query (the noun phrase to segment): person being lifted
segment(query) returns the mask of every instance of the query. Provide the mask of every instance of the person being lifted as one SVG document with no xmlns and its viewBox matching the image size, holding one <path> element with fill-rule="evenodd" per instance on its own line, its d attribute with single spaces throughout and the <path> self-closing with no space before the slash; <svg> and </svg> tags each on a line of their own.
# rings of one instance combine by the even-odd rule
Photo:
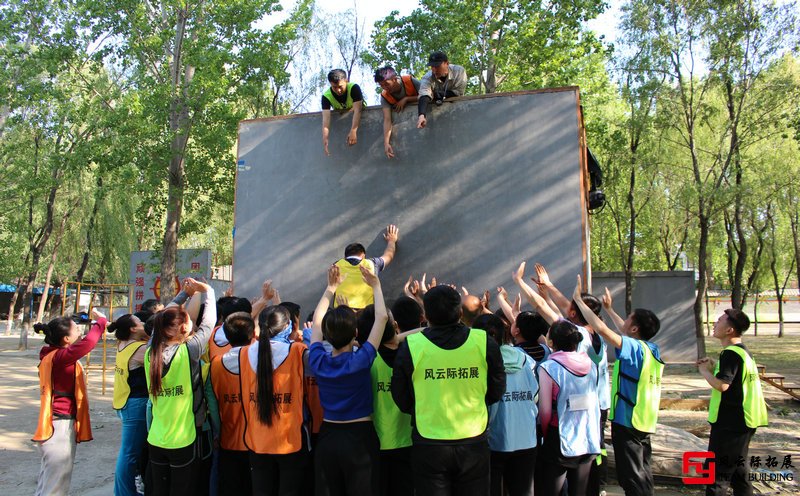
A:
<svg viewBox="0 0 800 496">
<path fill-rule="evenodd" d="M 384 150 L 387 158 L 394 158 L 394 151 L 390 143 L 392 131 L 392 109 L 400 113 L 408 104 L 417 102 L 421 82 L 411 75 L 398 75 L 392 66 L 386 66 L 375 70 L 374 79 L 379 85 L 382 90 L 381 97 L 381 104 L 383 115 L 383 126 Z"/>
<path fill-rule="evenodd" d="M 337 288 L 336 297 L 343 297 L 349 307 L 356 309 L 361 309 L 373 303 L 373 289 L 360 277 L 360 266 L 365 267 L 371 274 L 379 275 L 391 262 L 395 255 L 398 236 L 398 229 L 395 225 L 391 224 L 386 227 L 383 235 L 386 242 L 386 248 L 381 256 L 367 259 L 365 247 L 359 243 L 351 243 L 344 249 L 344 258 L 340 259 L 334 263 L 339 269 L 344 278 Z M 333 305 L 338 307 L 338 302 Z"/>
<path fill-rule="evenodd" d="M 463 96 L 466 88 L 467 78 L 465 67 L 449 63 L 447 55 L 443 52 L 437 51 L 430 54 L 428 65 L 432 68 L 421 80 L 418 103 L 418 116 L 417 128 L 421 129 L 426 127 L 427 121 L 426 115 L 429 109 L 431 101 L 439 105 L 447 98 Z"/>
<path fill-rule="evenodd" d="M 360 122 L 362 108 L 366 106 L 363 100 L 362 90 L 357 84 L 349 82 L 347 74 L 343 69 L 332 69 L 327 76 L 330 86 L 323 94 L 321 99 L 322 111 L 322 134 L 324 153 L 330 155 L 328 147 L 331 116 L 331 109 L 343 114 L 352 110 L 353 114 L 351 129 L 347 136 L 347 145 L 352 146 L 357 143 L 357 132 Z"/>
</svg>

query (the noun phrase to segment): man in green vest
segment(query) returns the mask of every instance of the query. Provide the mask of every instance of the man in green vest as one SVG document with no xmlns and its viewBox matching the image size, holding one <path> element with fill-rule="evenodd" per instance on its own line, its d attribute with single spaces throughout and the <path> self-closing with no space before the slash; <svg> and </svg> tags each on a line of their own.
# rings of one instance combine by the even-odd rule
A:
<svg viewBox="0 0 800 496">
<path fill-rule="evenodd" d="M 656 430 L 664 364 L 661 359 L 659 346 L 651 341 L 660 329 L 660 321 L 651 310 L 636 308 L 624 321 L 611 307 L 604 308 L 620 333 L 612 331 L 586 304 L 582 298 L 581 279 L 578 275 L 573 301 L 590 327 L 602 336 L 608 345 L 614 347 L 616 359 L 612 379 L 609 415 L 618 481 L 623 488 L 626 496 L 648 496 L 654 494 L 654 482 L 650 464 L 652 451 L 650 436 Z"/>
<path fill-rule="evenodd" d="M 361 88 L 356 83 L 350 83 L 346 72 L 341 69 L 333 69 L 326 75 L 331 86 L 324 91 L 321 101 L 322 109 L 322 134 L 324 151 L 326 155 L 330 155 L 328 146 L 331 116 L 331 109 L 343 114 L 353 110 L 352 125 L 347 137 L 347 145 L 352 146 L 357 143 L 357 132 L 360 122 L 362 108 L 365 107 Z"/>
<path fill-rule="evenodd" d="M 755 361 L 743 343 L 741 336 L 749 328 L 750 318 L 740 310 L 731 308 L 724 311 L 714 324 L 713 335 L 724 348 L 716 365 L 712 359 L 705 357 L 697 361 L 699 371 L 713 389 L 709 407 L 709 420 L 711 428 L 708 451 L 715 453 L 716 479 L 714 484 L 707 486 L 706 495 L 726 495 L 729 483 L 736 496 L 753 494 L 752 484 L 748 479 L 748 447 L 756 428 L 767 425 L 767 412 Z"/>
<path fill-rule="evenodd" d="M 341 296 L 348 306 L 355 309 L 362 309 L 373 302 L 372 288 L 363 281 L 360 274 L 359 266 L 364 266 L 374 274 L 379 275 L 391 262 L 395 255 L 399 229 L 395 225 L 391 224 L 386 227 L 383 235 L 386 242 L 386 248 L 381 256 L 367 259 L 365 247 L 359 243 L 351 243 L 344 249 L 344 257 L 334 263 L 339 269 L 344 279 L 337 289 L 336 293 L 337 301 Z M 338 306 L 338 302 L 334 302 L 334 306 Z"/>
<path fill-rule="evenodd" d="M 411 464 L 416 494 L 431 495 L 486 496 L 489 492 L 490 456 L 487 433 L 488 405 L 498 402 L 505 392 L 506 378 L 499 345 L 482 330 L 471 329 L 461 323 L 461 298 L 457 291 L 445 284 L 429 289 L 423 300 L 425 312 L 430 327 L 409 336 L 398 348 L 392 375 L 392 396 L 400 411 L 412 415 L 412 441 Z"/>
</svg>

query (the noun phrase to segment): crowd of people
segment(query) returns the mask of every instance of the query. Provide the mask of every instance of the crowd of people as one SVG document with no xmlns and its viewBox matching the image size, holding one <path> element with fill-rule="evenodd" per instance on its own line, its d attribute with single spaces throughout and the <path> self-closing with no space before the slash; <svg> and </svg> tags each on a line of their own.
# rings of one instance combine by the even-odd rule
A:
<svg viewBox="0 0 800 496">
<path fill-rule="evenodd" d="M 467 83 L 467 75 L 464 67 L 450 63 L 447 54 L 439 50 L 430 54 L 428 61 L 429 71 L 419 80 L 412 75 L 401 75 L 391 66 L 380 67 L 374 71 L 374 80 L 382 90 L 380 99 L 383 116 L 383 138 L 385 155 L 390 159 L 396 157 L 391 142 L 393 125 L 392 120 L 392 112 L 402 112 L 407 105 L 417 103 L 417 128 L 421 129 L 426 127 L 431 104 L 440 105 L 447 99 L 464 95 Z M 351 146 L 357 143 L 362 110 L 366 105 L 361 87 L 357 84 L 349 81 L 347 72 L 342 69 L 332 69 L 327 76 L 330 87 L 324 91 L 321 99 L 322 117 L 322 137 L 324 154 L 329 155 L 329 143 L 331 111 L 342 113 L 353 112 L 351 127 L 346 138 L 346 143 Z"/>
<path fill-rule="evenodd" d="M 520 294 L 513 301 L 504 287 L 478 296 L 450 285 L 409 278 L 402 296 L 386 306 L 379 275 L 395 256 L 398 228 L 386 227 L 387 248 L 380 257 L 367 258 L 363 245 L 353 243 L 318 283 L 326 287 L 315 309 L 303 320 L 300 305 L 284 300 L 270 280 L 264 282 L 260 296 L 253 301 L 227 294 L 218 299 L 210 285 L 187 277 L 175 298 L 164 308 L 154 302 L 107 325 L 106 317 L 94 311 L 92 328 L 83 338 L 73 320 L 63 317 L 35 327 L 46 335 L 39 366 L 41 405 L 35 438 L 43 457 L 36 495 L 68 494 L 76 443 L 92 440 L 84 375 L 79 359 L 91 351 L 106 328 L 117 335 L 117 348 L 113 405 L 123 423 L 113 493 L 120 495 L 262 495 L 598 495 L 605 480 L 604 425 L 610 421 L 618 481 L 628 495 L 653 495 L 650 437 L 656 430 L 664 364 L 654 340 L 661 326 L 656 314 L 638 308 L 624 319 L 614 312 L 609 291 L 598 298 L 585 292 L 579 275 L 570 298 L 555 288 L 543 266 L 536 264 L 533 288 L 527 281 L 524 261 L 511 274 Z M 732 460 L 745 456 L 755 428 L 766 425 L 766 411 L 753 359 L 740 340 L 750 323 L 743 312 L 729 308 L 714 325 L 714 335 L 725 347 L 716 366 L 709 358 L 697 361 L 699 370 L 713 389 L 709 419 L 712 425 L 709 449 Z M 724 494 L 729 483 L 739 495 L 753 491 L 742 466 L 722 466 L 718 460 L 717 481 L 708 494 Z M 617 361 L 610 375 L 606 352 L 610 346 Z"/>
</svg>

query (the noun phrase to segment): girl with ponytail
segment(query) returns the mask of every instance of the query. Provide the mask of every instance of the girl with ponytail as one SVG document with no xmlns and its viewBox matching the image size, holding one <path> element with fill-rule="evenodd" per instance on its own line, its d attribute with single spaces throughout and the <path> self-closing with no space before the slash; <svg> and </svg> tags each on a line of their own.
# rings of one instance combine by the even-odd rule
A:
<svg viewBox="0 0 800 496">
<path fill-rule="evenodd" d="M 154 326 L 151 344 L 145 353 L 145 375 L 152 408 L 152 421 L 147 438 L 150 448 L 150 466 L 153 474 L 153 496 L 194 494 L 198 479 L 195 468 L 200 458 L 201 431 L 207 412 L 200 360 L 201 355 L 206 351 L 211 333 L 216 322 L 215 294 L 212 288 L 207 284 L 188 278 L 184 281 L 183 289 L 167 307 L 155 315 Z M 200 304 L 206 305 L 196 333 L 192 333 L 192 322 L 181 306 L 187 299 L 195 295 L 200 298 Z"/>
<path fill-rule="evenodd" d="M 148 338 L 142 321 L 136 314 L 127 314 L 120 317 L 108 326 L 108 332 L 114 332 L 118 342 L 115 363 L 113 406 L 122 422 L 122 431 L 120 447 L 116 463 L 114 490 L 115 496 L 136 496 L 135 476 L 140 456 L 147 436 L 146 411 L 148 393 L 144 365 L 144 357 Z"/>
<path fill-rule="evenodd" d="M 586 495 L 591 465 L 600 453 L 600 413 L 596 387 L 598 376 L 597 367 L 585 352 L 576 351 L 583 337 L 577 327 L 567 320 L 559 319 L 550 326 L 548 340 L 553 352 L 539 367 L 539 415 L 544 441 L 537 459 L 535 494 L 559 494 L 567 479 L 569 496 Z"/>
<path fill-rule="evenodd" d="M 252 495 L 265 495 L 273 493 L 273 487 L 278 487 L 278 494 L 300 494 L 304 484 L 308 457 L 307 433 L 303 421 L 303 397 L 304 375 L 307 347 L 301 342 L 289 342 L 272 338 L 285 331 L 291 334 L 293 325 L 289 311 L 281 306 L 269 306 L 259 314 L 258 322 L 260 331 L 258 341 L 244 348 L 239 355 L 243 398 L 255 398 L 255 402 L 245 402 L 245 417 L 246 427 L 244 439 L 249 452 Z M 243 313 L 241 319 L 249 318 Z"/>
<path fill-rule="evenodd" d="M 40 411 L 36 431 L 32 440 L 36 441 L 42 457 L 35 495 L 68 495 L 77 443 L 92 440 L 85 377 L 79 359 L 88 354 L 96 345 L 105 328 L 108 319 L 102 314 L 93 309 L 92 317 L 96 322 L 86 336 L 82 338 L 77 324 L 67 317 L 60 317 L 52 320 L 47 324 L 38 323 L 34 325 L 35 332 L 45 334 L 45 345 L 40 352 L 39 376 L 40 390 Z"/>
</svg>

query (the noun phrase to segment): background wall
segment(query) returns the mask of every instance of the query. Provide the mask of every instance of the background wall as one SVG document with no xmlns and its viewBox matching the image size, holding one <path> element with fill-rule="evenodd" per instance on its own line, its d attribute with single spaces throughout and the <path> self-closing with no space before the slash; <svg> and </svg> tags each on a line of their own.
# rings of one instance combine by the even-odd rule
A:
<svg viewBox="0 0 800 496">
<path fill-rule="evenodd" d="M 697 345 L 694 327 L 693 306 L 695 294 L 694 272 L 690 271 L 664 272 L 637 272 L 634 279 L 632 308 L 646 308 L 653 311 L 659 318 L 661 324 L 660 331 L 652 341 L 659 345 L 662 356 L 666 361 L 696 361 Z M 608 288 L 612 295 L 614 310 L 625 319 L 624 280 L 624 272 L 594 272 L 593 277 L 592 294 L 599 297 L 604 294 L 604 287 Z M 606 323 L 610 320 L 604 315 Z"/>
<path fill-rule="evenodd" d="M 571 289 L 576 273 L 591 270 L 584 262 L 585 211 L 582 205 L 580 129 L 577 88 L 462 98 L 432 109 L 426 129 L 416 130 L 416 110 L 413 106 L 395 115 L 393 144 L 397 159 L 387 160 L 383 150 L 381 109 L 371 107 L 363 113 L 356 146 L 346 147 L 345 140 L 353 116 L 333 114 L 329 158 L 324 155 L 321 143 L 321 117 L 319 113 L 243 122 L 240 126 L 236 196 L 234 276 L 237 295 L 256 295 L 264 278 L 272 278 L 283 298 L 302 304 L 304 314 L 312 310 L 324 288 L 326 267 L 343 256 L 343 248 L 350 242 L 362 242 L 369 256 L 380 256 L 385 246 L 381 232 L 389 222 L 400 226 L 397 258 L 381 276 L 387 301 L 402 294 L 402 285 L 412 272 L 417 278 L 424 272 L 476 292 L 502 284 L 511 287 L 511 271 L 522 261 L 546 263 L 555 282 Z"/>
</svg>

